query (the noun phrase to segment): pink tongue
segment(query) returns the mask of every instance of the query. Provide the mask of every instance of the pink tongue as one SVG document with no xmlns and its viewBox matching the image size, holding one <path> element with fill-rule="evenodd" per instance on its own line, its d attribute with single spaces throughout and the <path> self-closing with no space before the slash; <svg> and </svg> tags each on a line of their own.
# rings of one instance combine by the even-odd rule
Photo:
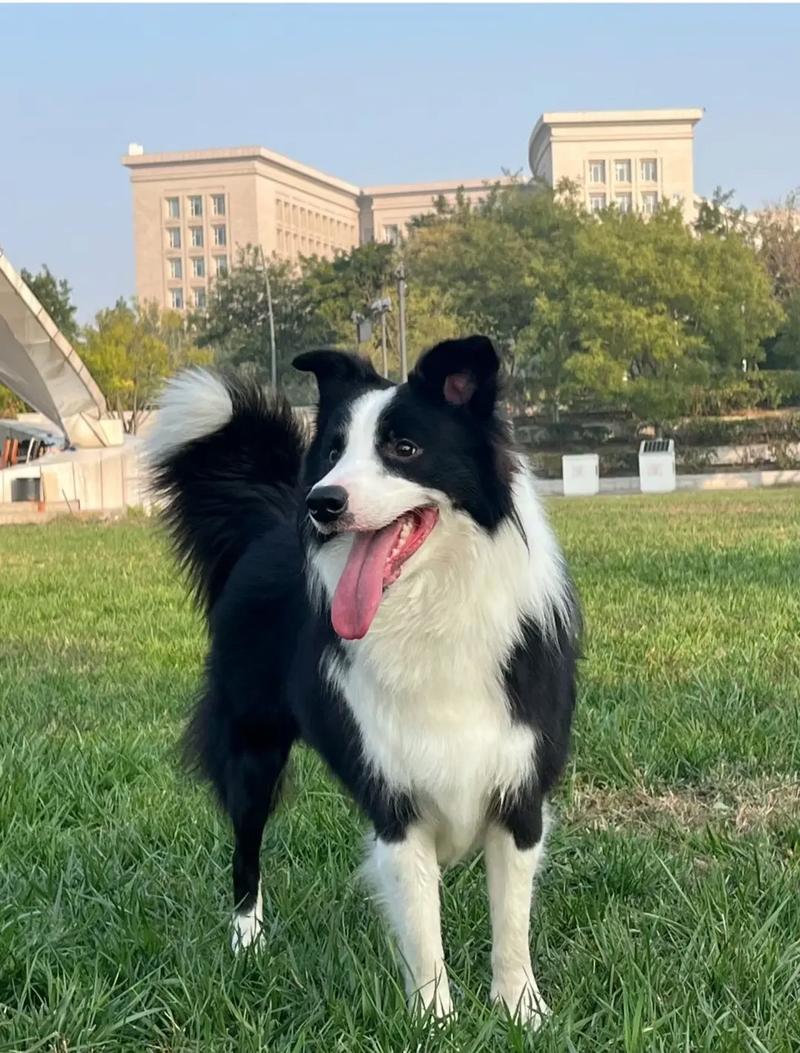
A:
<svg viewBox="0 0 800 1053">
<path fill-rule="evenodd" d="M 332 625 L 337 634 L 344 639 L 361 639 L 367 632 L 377 612 L 382 596 L 386 561 L 399 536 L 403 524 L 399 520 L 380 530 L 371 532 L 356 532 L 347 562 L 335 592 L 332 605 Z"/>
</svg>

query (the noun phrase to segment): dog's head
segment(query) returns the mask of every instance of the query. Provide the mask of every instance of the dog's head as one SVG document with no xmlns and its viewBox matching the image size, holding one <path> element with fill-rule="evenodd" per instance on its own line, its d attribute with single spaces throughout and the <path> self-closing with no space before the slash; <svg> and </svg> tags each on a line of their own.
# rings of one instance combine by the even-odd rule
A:
<svg viewBox="0 0 800 1053">
<path fill-rule="evenodd" d="M 499 359 L 489 338 L 475 336 L 441 343 L 422 356 L 405 384 L 394 386 L 379 376 L 365 359 L 338 351 L 313 351 L 295 358 L 295 367 L 316 374 L 319 390 L 317 429 L 304 466 L 306 537 L 313 553 L 335 548 L 337 581 L 327 583 L 332 594 L 331 616 L 334 628 L 341 637 L 357 640 L 366 634 L 387 589 L 402 575 L 409 575 L 425 563 L 427 540 L 454 517 L 468 517 L 479 527 L 491 532 L 512 512 L 511 471 L 506 432 L 496 414 Z"/>
</svg>

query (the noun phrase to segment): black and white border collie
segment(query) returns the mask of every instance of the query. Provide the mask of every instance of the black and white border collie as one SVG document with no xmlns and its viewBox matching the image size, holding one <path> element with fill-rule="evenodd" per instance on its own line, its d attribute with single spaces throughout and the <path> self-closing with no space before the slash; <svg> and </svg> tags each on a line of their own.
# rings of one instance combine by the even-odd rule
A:
<svg viewBox="0 0 800 1053">
<path fill-rule="evenodd" d="M 566 761 L 574 699 L 579 610 L 563 559 L 539 502 L 525 461 L 512 451 L 508 429 L 496 410 L 499 359 L 490 340 L 477 336 L 442 343 L 423 355 L 405 384 L 391 385 L 359 357 L 335 351 L 314 351 L 295 358 L 296 368 L 314 373 L 320 390 L 315 430 L 308 449 L 291 409 L 253 384 L 190 370 L 168 385 L 151 445 L 154 479 L 173 539 L 207 614 L 211 640 L 204 689 L 186 736 L 189 755 L 209 779 L 233 825 L 234 949 L 258 943 L 262 922 L 259 859 L 262 837 L 291 748 L 299 740 L 316 749 L 374 827 L 365 867 L 397 937 L 411 1003 L 441 1017 L 452 1012 L 440 923 L 440 867 L 484 848 L 492 929 L 492 997 L 535 1027 L 548 1012 L 534 978 L 529 949 L 529 918 L 534 877 L 543 857 L 548 797 Z"/>
</svg>

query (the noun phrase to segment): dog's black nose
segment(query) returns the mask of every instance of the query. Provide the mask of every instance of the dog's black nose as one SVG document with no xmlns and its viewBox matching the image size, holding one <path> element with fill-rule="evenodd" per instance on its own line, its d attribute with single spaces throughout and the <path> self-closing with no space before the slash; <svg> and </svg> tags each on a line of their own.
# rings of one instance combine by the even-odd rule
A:
<svg viewBox="0 0 800 1053">
<path fill-rule="evenodd" d="M 309 492 L 306 501 L 308 510 L 319 523 L 328 524 L 337 520 L 347 508 L 348 498 L 347 492 L 343 487 L 333 485 L 329 486 L 316 487 Z"/>
</svg>

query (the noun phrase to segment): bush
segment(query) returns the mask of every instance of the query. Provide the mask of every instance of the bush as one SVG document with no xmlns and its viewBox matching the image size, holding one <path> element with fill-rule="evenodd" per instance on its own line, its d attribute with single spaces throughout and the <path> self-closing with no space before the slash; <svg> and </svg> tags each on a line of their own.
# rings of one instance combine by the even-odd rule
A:
<svg viewBox="0 0 800 1053">
<path fill-rule="evenodd" d="M 682 422 L 673 429 L 670 434 L 681 447 L 696 446 L 746 445 L 754 443 L 785 442 L 800 442 L 800 414 L 791 414 L 786 416 L 776 417 L 760 417 L 738 420 L 729 420 L 712 417 L 699 417 Z"/>
</svg>

